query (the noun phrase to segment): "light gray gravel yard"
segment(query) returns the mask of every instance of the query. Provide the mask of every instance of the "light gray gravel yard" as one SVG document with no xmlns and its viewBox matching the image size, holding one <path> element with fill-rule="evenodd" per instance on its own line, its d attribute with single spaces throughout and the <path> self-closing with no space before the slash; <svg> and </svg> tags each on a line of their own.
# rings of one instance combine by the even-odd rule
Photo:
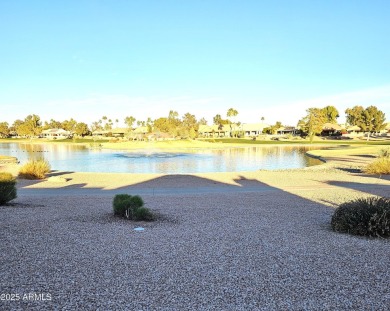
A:
<svg viewBox="0 0 390 311">
<path fill-rule="evenodd" d="M 172 178 L 169 184 L 161 187 L 165 192 L 147 192 L 148 184 L 116 190 L 133 194 L 143 192 L 146 206 L 166 217 L 154 223 L 134 223 L 112 216 L 111 204 L 114 191 L 79 189 L 72 191 L 53 189 L 19 189 L 20 195 L 13 206 L 0 207 L 1 229 L 0 260 L 1 265 L 0 294 L 19 294 L 18 301 L 0 300 L 0 310 L 390 310 L 390 240 L 361 238 L 332 232 L 330 226 L 333 205 L 353 196 L 373 194 L 389 196 L 389 180 L 376 181 L 364 176 L 356 176 L 347 172 L 331 172 L 326 176 L 321 171 L 264 173 L 262 184 L 243 180 L 240 187 L 218 184 L 197 179 L 199 191 L 192 193 L 190 183 L 177 183 Z M 23 299 L 23 295 L 33 293 L 52 300 L 37 301 Z M 146 229 L 142 232 L 136 232 L 132 229 L 140 225 Z M 175 187 L 189 190 L 175 192 Z M 366 188 L 359 188 L 366 181 Z"/>
</svg>

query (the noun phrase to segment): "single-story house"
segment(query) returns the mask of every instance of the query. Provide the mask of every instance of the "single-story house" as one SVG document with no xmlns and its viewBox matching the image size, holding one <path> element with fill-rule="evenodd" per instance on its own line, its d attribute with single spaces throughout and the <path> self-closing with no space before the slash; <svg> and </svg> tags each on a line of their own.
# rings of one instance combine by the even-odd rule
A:
<svg viewBox="0 0 390 311">
<path fill-rule="evenodd" d="M 207 137 L 230 137 L 231 128 L 229 124 L 225 125 L 214 125 L 210 126 L 206 125 L 199 125 L 198 133 L 200 136 Z"/>
<path fill-rule="evenodd" d="M 41 135 L 43 138 L 52 139 L 66 139 L 70 137 L 72 135 L 71 132 L 61 129 L 55 128 L 57 129 L 51 129 L 43 130 L 41 134 Z"/>
<path fill-rule="evenodd" d="M 269 125 L 264 123 L 244 123 L 240 128 L 244 133 L 245 136 L 256 136 L 262 134 L 264 129 L 269 127 Z"/>
<path fill-rule="evenodd" d="M 356 134 L 360 132 L 361 132 L 362 129 L 359 126 L 355 125 L 354 126 L 350 126 L 346 128 L 346 130 L 348 133 L 349 134 Z"/>
<path fill-rule="evenodd" d="M 295 135 L 299 133 L 299 131 L 296 127 L 292 126 L 284 126 L 280 127 L 277 131 L 277 134 L 282 135 L 286 134 L 290 134 Z"/>
<path fill-rule="evenodd" d="M 336 124 L 329 123 L 325 123 L 322 128 L 322 135 L 325 136 L 330 136 L 336 134 L 341 133 L 342 128 L 340 125 Z"/>
<path fill-rule="evenodd" d="M 99 137 L 107 136 L 110 131 L 104 130 L 96 130 L 92 132 L 92 136 L 101 136 Z"/>
<path fill-rule="evenodd" d="M 129 128 L 115 128 L 111 130 L 112 136 L 117 137 L 123 137 L 129 132 Z"/>
</svg>

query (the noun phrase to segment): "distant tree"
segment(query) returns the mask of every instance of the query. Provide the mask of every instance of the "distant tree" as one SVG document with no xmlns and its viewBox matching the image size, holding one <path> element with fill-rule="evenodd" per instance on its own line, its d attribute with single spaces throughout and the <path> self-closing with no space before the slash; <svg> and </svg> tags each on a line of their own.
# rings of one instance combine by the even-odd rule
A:
<svg viewBox="0 0 390 311">
<path fill-rule="evenodd" d="M 23 136 L 31 137 L 39 135 L 42 129 L 41 126 L 40 116 L 34 114 L 32 115 L 28 115 L 25 119 L 22 124 L 21 124 L 17 127 L 16 131 L 18 135 Z"/>
<path fill-rule="evenodd" d="M 154 127 L 160 131 L 165 133 L 169 133 L 171 130 L 170 124 L 168 118 L 162 117 L 155 120 L 154 121 Z"/>
<path fill-rule="evenodd" d="M 125 124 L 127 125 L 130 130 L 132 130 L 133 126 L 133 125 L 136 120 L 133 116 L 127 116 L 124 120 Z"/>
<path fill-rule="evenodd" d="M 178 112 L 171 110 L 169 112 L 168 119 L 177 119 L 179 115 Z"/>
<path fill-rule="evenodd" d="M 347 122 L 351 125 L 355 125 L 359 126 L 362 130 L 370 133 L 373 132 L 378 132 L 385 128 L 385 114 L 375 106 L 370 106 L 365 109 L 361 106 L 356 106 L 351 109 L 345 110 Z"/>
<path fill-rule="evenodd" d="M 327 106 L 322 109 L 324 113 L 327 120 L 327 122 L 332 123 L 336 123 L 336 119 L 339 117 L 339 113 L 337 109 L 333 106 Z"/>
<path fill-rule="evenodd" d="M 9 124 L 6 122 L 0 122 L 0 137 L 8 137 L 9 133 L 10 133 Z"/>
<path fill-rule="evenodd" d="M 346 120 L 349 125 L 354 126 L 354 125 L 358 126 L 363 123 L 363 114 L 364 108 L 361 106 L 353 106 L 355 107 L 346 109 L 345 113 L 346 115 Z"/>
<path fill-rule="evenodd" d="M 188 137 L 192 139 L 194 139 L 199 126 L 195 116 L 189 113 L 187 113 L 183 116 L 182 121 L 180 127 L 180 136 L 184 137 Z"/>
<path fill-rule="evenodd" d="M 264 122 L 265 118 L 263 117 L 261 117 L 262 124 Z"/>
<path fill-rule="evenodd" d="M 365 109 L 363 116 L 363 119 L 365 124 L 361 126 L 363 130 L 365 130 L 369 132 L 378 132 L 382 130 L 386 127 L 385 120 L 386 120 L 385 115 L 382 111 L 378 110 L 379 109 L 375 106 L 370 106 Z"/>
<path fill-rule="evenodd" d="M 282 126 L 282 123 L 279 121 L 278 120 L 275 124 L 275 125 L 270 126 L 266 128 L 264 128 L 263 133 L 265 133 L 273 135 L 277 134 L 278 128 L 279 130 Z"/>
<path fill-rule="evenodd" d="M 231 136 L 237 136 L 237 131 L 235 131 L 235 127 L 237 122 L 236 121 L 235 119 L 238 114 L 238 111 L 233 108 L 229 108 L 227 112 L 227 116 L 228 118 L 232 118 L 235 122 L 232 121 L 230 126 L 231 130 Z"/>
<path fill-rule="evenodd" d="M 298 125 L 303 133 L 306 133 L 309 137 L 311 143 L 313 140 L 314 136 L 321 133 L 323 128 L 323 125 L 326 123 L 327 119 L 323 109 L 315 108 L 310 108 L 306 110 L 307 114 L 305 117 L 298 122 Z"/>
<path fill-rule="evenodd" d="M 50 121 L 49 122 L 45 121 L 43 127 L 43 129 L 51 129 L 62 128 L 62 123 L 59 121 L 53 120 L 55 119 L 50 119 Z"/>
<path fill-rule="evenodd" d="M 154 127 L 160 131 L 166 133 L 168 133 L 173 136 L 177 136 L 178 135 L 180 130 L 181 122 L 177 117 L 178 116 L 177 112 L 171 110 L 169 113 L 168 118 L 163 117 L 159 118 L 154 121 Z"/>
<path fill-rule="evenodd" d="M 100 130 L 104 130 L 103 129 L 101 122 L 100 122 L 101 120 L 97 121 L 96 121 L 91 124 L 91 130 L 92 132 Z"/>
<path fill-rule="evenodd" d="M 214 116 L 213 121 L 214 125 L 220 125 L 221 123 L 222 118 L 221 115 L 217 114 L 218 115 Z"/>
<path fill-rule="evenodd" d="M 146 126 L 147 126 L 148 133 L 152 133 L 154 124 L 153 120 L 149 117 L 148 117 L 146 122 Z"/>
<path fill-rule="evenodd" d="M 189 128 L 193 127 L 193 128 L 197 127 L 197 121 L 195 115 L 189 114 L 191 113 L 187 113 L 183 116 L 182 121 L 182 125 L 185 127 Z"/>
<path fill-rule="evenodd" d="M 112 127 L 113 123 L 111 119 L 108 119 L 104 125 L 104 130 L 108 131 L 112 130 Z"/>
<path fill-rule="evenodd" d="M 228 118 L 232 117 L 233 118 L 237 116 L 238 115 L 238 111 L 233 108 L 229 108 L 227 112 L 227 116 Z"/>
<path fill-rule="evenodd" d="M 90 131 L 87 124 L 82 122 L 78 122 L 80 123 L 77 123 L 74 129 L 74 132 L 76 135 L 83 136 L 90 134 Z"/>
<path fill-rule="evenodd" d="M 16 120 L 15 120 L 10 128 L 10 131 L 16 132 L 17 134 L 17 130 L 19 126 L 23 124 L 23 121 L 19 119 L 18 119 Z"/>
<path fill-rule="evenodd" d="M 75 130 L 77 125 L 77 121 L 72 118 L 69 120 L 64 120 L 61 125 L 62 128 L 67 131 L 74 132 Z"/>
<path fill-rule="evenodd" d="M 119 120 L 117 119 L 115 119 L 116 128 L 118 128 L 118 126 Z"/>
<path fill-rule="evenodd" d="M 227 124 L 231 124 L 231 121 L 230 121 L 226 119 L 222 119 L 220 115 L 218 113 L 213 119 L 214 126 L 215 125 L 222 126 Z"/>
<path fill-rule="evenodd" d="M 198 123 L 200 124 L 198 125 L 207 125 L 208 122 L 207 121 L 204 117 L 200 119 Z"/>
</svg>

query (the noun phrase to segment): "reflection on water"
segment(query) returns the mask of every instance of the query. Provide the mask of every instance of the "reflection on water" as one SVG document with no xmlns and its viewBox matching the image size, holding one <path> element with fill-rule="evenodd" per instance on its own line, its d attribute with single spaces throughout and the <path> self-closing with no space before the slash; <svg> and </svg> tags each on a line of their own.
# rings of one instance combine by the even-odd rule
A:
<svg viewBox="0 0 390 311">
<path fill-rule="evenodd" d="M 298 168 L 320 164 L 319 160 L 305 156 L 305 151 L 319 147 L 269 146 L 207 150 L 195 150 L 183 152 L 164 152 L 160 150 L 153 151 L 149 150 L 131 152 L 127 151 L 99 150 L 91 150 L 83 146 L 55 144 L 33 144 L 1 143 L 0 148 L 0 154 L 17 157 L 22 164 L 31 158 L 44 158 L 48 160 L 54 170 L 69 171 L 100 172 L 160 173 L 173 174 L 213 172 L 252 171 L 262 169 L 268 170 Z"/>
</svg>

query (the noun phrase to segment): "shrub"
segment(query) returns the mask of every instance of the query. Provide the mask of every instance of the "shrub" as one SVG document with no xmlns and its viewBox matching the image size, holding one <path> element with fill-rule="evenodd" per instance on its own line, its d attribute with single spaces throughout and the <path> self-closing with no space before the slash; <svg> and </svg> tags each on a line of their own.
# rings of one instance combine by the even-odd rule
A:
<svg viewBox="0 0 390 311">
<path fill-rule="evenodd" d="M 139 207 L 133 211 L 133 215 L 132 215 L 134 220 L 141 220 L 148 221 L 152 221 L 154 220 L 154 216 L 152 212 L 147 208 L 143 207 Z"/>
<path fill-rule="evenodd" d="M 45 178 L 46 174 L 50 172 L 51 167 L 48 161 L 44 159 L 32 159 L 34 160 L 29 160 L 27 163 L 22 166 L 19 172 L 19 177 L 27 179 L 41 179 Z"/>
<path fill-rule="evenodd" d="M 369 174 L 380 174 L 378 175 L 385 174 L 390 174 L 390 157 L 381 157 L 368 164 L 363 171 Z"/>
<path fill-rule="evenodd" d="M 390 150 L 389 148 L 387 149 L 381 149 L 378 154 L 378 157 L 381 158 L 390 158 Z"/>
<path fill-rule="evenodd" d="M 361 198 L 341 204 L 335 211 L 332 217 L 331 224 L 334 231 L 358 235 L 376 237 L 390 237 L 390 198 L 381 198 L 372 197 L 368 198 Z"/>
<path fill-rule="evenodd" d="M 126 194 L 119 194 L 114 197 L 113 206 L 114 214 L 134 220 L 142 220 L 149 221 L 154 220 L 154 216 L 152 212 L 147 208 L 143 207 L 144 203 L 143 199 L 137 195 L 133 196 Z"/>
<path fill-rule="evenodd" d="M 119 194 L 114 196 L 113 205 L 114 214 L 117 215 L 124 216 L 129 204 L 129 200 L 131 199 L 131 196 L 127 194 Z"/>
<path fill-rule="evenodd" d="M 0 205 L 2 205 L 16 198 L 17 197 L 16 182 L 15 178 L 10 173 L 6 173 L 2 172 L 1 174 L 0 172 Z"/>
</svg>

